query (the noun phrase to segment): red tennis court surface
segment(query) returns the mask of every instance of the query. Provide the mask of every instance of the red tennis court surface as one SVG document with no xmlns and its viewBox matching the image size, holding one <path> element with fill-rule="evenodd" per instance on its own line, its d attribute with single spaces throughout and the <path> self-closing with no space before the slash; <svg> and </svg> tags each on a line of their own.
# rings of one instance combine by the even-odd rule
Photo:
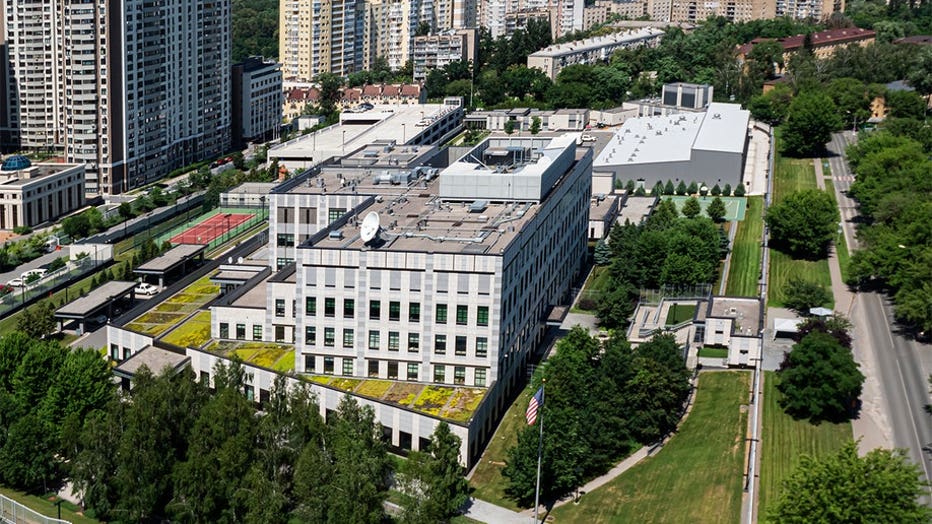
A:
<svg viewBox="0 0 932 524">
<path fill-rule="evenodd" d="M 219 213 L 175 236 L 170 239 L 173 244 L 208 244 L 213 240 L 242 223 L 254 217 L 254 214 L 231 214 Z"/>
</svg>

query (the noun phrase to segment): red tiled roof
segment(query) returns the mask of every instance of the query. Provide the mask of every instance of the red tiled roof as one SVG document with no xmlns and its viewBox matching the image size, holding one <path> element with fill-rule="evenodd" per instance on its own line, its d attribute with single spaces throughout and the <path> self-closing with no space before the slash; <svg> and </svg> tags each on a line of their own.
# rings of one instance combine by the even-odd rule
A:
<svg viewBox="0 0 932 524">
<path fill-rule="evenodd" d="M 419 96 L 420 92 L 420 86 L 416 84 L 405 84 L 400 87 L 400 94 L 403 96 L 411 96 L 415 97 Z"/>
<path fill-rule="evenodd" d="M 400 85 L 395 85 L 385 84 L 382 90 L 383 96 L 398 96 L 400 93 Z"/>
<path fill-rule="evenodd" d="M 351 101 L 358 100 L 361 96 L 362 92 L 363 91 L 357 88 L 347 88 L 343 90 L 343 99 Z"/>
<path fill-rule="evenodd" d="M 932 35 L 915 35 L 913 36 L 905 37 L 894 40 L 893 43 L 898 44 L 905 44 L 928 45 L 932 45 Z"/>
<path fill-rule="evenodd" d="M 319 99 L 319 90 L 315 88 L 295 88 L 290 90 L 287 96 L 287 100 L 293 102 L 313 101 Z"/>
<path fill-rule="evenodd" d="M 374 97 L 379 96 L 382 90 L 381 86 L 377 85 L 365 85 L 362 90 L 362 95 L 367 96 Z"/>
<path fill-rule="evenodd" d="M 841 28 L 812 33 L 811 39 L 813 46 L 822 46 L 848 42 L 859 41 L 875 37 L 875 32 L 871 30 L 856 28 Z M 746 55 L 752 50 L 755 44 L 768 41 L 775 41 L 781 44 L 785 51 L 790 51 L 798 49 L 804 45 L 806 35 L 800 34 L 798 35 L 776 39 L 766 38 L 755 38 L 750 43 L 740 46 L 738 50 L 739 54 Z"/>
</svg>

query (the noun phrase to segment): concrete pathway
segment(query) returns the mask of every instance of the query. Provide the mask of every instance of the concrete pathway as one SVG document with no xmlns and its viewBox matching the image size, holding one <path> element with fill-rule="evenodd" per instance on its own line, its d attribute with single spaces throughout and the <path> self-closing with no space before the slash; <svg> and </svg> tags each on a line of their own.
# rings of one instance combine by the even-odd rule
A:
<svg viewBox="0 0 932 524">
<path fill-rule="evenodd" d="M 732 249 L 734 245 L 734 241 L 739 225 L 739 221 L 732 221 L 728 236 L 729 244 L 729 249 L 726 255 L 726 258 L 722 266 L 722 274 L 721 283 L 719 288 L 718 295 L 723 296 L 725 295 L 732 254 Z"/>
</svg>

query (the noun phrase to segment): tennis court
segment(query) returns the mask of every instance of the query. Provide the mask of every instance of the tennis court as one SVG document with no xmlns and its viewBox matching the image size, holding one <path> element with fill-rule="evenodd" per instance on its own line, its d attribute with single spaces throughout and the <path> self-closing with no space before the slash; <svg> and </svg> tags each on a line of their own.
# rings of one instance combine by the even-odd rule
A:
<svg viewBox="0 0 932 524">
<path fill-rule="evenodd" d="M 747 203 L 746 197 L 720 197 L 724 203 L 726 211 L 725 220 L 730 221 L 740 221 L 744 220 L 746 211 Z M 681 211 L 684 203 L 690 198 L 686 196 L 666 196 L 662 198 L 672 200 L 676 206 L 678 211 Z M 697 198 L 701 207 L 701 215 L 706 217 L 705 210 L 715 197 L 711 196 L 699 196 Z"/>
<path fill-rule="evenodd" d="M 169 240 L 174 244 L 209 244 L 215 239 L 230 231 L 239 225 L 255 217 L 255 214 L 235 213 L 217 213 L 176 235 Z"/>
</svg>

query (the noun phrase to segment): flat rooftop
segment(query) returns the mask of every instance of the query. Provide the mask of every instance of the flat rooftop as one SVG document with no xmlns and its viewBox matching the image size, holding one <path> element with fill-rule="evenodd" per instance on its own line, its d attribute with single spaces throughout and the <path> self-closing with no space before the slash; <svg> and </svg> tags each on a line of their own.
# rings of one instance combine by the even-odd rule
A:
<svg viewBox="0 0 932 524">
<path fill-rule="evenodd" d="M 630 221 L 632 224 L 637 225 L 647 218 L 652 211 L 658 199 L 655 197 L 647 197 L 629 196 L 626 200 L 620 211 L 616 222 L 623 225 L 626 221 Z"/>
<path fill-rule="evenodd" d="M 267 306 L 267 287 L 268 277 L 259 282 L 232 303 L 229 305 L 235 307 L 241 307 L 259 309 L 265 309 Z"/>
<path fill-rule="evenodd" d="M 33 165 L 29 168 L 15 171 L 0 171 L 0 188 L 9 187 L 19 187 L 39 181 L 42 179 L 81 166 L 77 164 L 39 163 Z M 28 178 L 25 178 L 28 174 Z"/>
<path fill-rule="evenodd" d="M 141 273 L 161 273 L 169 270 L 177 265 L 206 251 L 207 245 L 193 244 L 179 244 L 160 256 L 145 263 L 134 269 L 134 272 Z"/>
<path fill-rule="evenodd" d="M 190 359 L 186 355 L 177 353 L 149 345 L 145 347 L 140 351 L 124 361 L 114 369 L 116 373 L 133 377 L 144 365 L 154 374 L 160 374 L 166 367 L 175 370 L 183 366 Z"/>
<path fill-rule="evenodd" d="M 728 318 L 735 319 L 735 334 L 750 336 L 757 336 L 760 331 L 761 309 L 759 300 L 752 298 L 726 297 L 714 296 L 710 303 L 707 317 Z"/>
<path fill-rule="evenodd" d="M 565 43 L 552 45 L 531 54 L 530 57 L 557 57 L 572 53 L 576 53 L 588 51 L 619 44 L 641 40 L 665 34 L 662 30 L 651 27 L 645 27 L 643 28 L 617 32 L 602 36 L 593 37 Z"/>
<path fill-rule="evenodd" d="M 120 281 L 109 281 L 94 289 L 86 296 L 71 302 L 58 309 L 55 313 L 55 317 L 62 318 L 83 319 L 100 309 L 113 299 L 120 298 L 130 293 L 136 285 L 136 282 Z"/>
</svg>

